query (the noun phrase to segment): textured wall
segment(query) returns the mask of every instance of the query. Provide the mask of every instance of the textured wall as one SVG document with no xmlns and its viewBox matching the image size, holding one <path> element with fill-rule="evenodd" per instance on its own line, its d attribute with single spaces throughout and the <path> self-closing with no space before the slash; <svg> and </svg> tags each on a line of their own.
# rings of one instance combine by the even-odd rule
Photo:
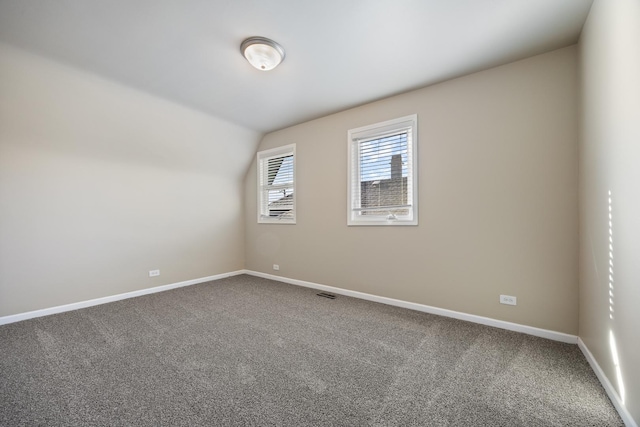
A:
<svg viewBox="0 0 640 427">
<path fill-rule="evenodd" d="M 189 109 L 5 45 L 0 45 L 0 316 L 13 314 L 237 270 L 244 267 L 242 180 L 260 137 L 255 133 Z M 161 277 L 149 278 L 147 272 L 152 269 L 161 269 Z"/>
<path fill-rule="evenodd" d="M 633 0 L 597 0 L 593 6 L 580 39 L 580 59 L 582 99 L 580 161 L 580 310 L 579 334 L 617 391 L 636 423 L 640 424 L 640 137 L 640 2 Z"/>
<path fill-rule="evenodd" d="M 256 186 L 255 161 L 246 178 L 246 264 L 248 269 L 495 318 L 572 334 L 578 333 L 577 258 L 578 246 L 577 221 L 577 48 L 573 46 L 355 108 L 265 135 L 259 149 L 297 143 L 297 225 L 256 224 Z M 418 113 L 419 187 L 419 225 L 414 227 L 347 227 L 347 130 L 407 115 Z M 517 307 L 498 304 L 499 293 L 518 296 Z M 279 273 L 271 270 L 275 262 L 281 267 Z"/>
</svg>

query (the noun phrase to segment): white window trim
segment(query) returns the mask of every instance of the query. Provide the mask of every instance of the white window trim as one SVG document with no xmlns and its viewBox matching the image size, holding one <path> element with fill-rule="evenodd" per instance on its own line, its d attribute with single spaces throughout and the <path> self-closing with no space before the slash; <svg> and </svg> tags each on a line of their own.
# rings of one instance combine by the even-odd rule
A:
<svg viewBox="0 0 640 427">
<path fill-rule="evenodd" d="M 417 114 L 403 117 L 353 129 L 348 131 L 348 171 L 347 194 L 347 226 L 411 226 L 418 225 L 418 127 Z M 381 215 L 364 217 L 357 215 L 357 209 L 354 205 L 354 196 L 360 198 L 359 191 L 360 186 L 355 181 L 359 175 L 358 146 L 360 140 L 383 136 L 385 134 L 404 130 L 409 128 L 411 132 L 411 145 L 408 151 L 411 161 L 412 186 L 410 215 L 393 219 L 388 219 Z"/>
<path fill-rule="evenodd" d="M 256 156 L 257 162 L 257 223 L 280 224 L 296 224 L 297 211 L 296 166 L 296 143 L 267 150 L 259 151 Z M 293 218 L 281 218 L 266 216 L 262 214 L 262 199 L 264 196 L 264 192 L 262 186 L 262 177 L 260 173 L 261 169 L 261 162 L 270 158 L 282 156 L 282 155 L 293 154 Z"/>
</svg>

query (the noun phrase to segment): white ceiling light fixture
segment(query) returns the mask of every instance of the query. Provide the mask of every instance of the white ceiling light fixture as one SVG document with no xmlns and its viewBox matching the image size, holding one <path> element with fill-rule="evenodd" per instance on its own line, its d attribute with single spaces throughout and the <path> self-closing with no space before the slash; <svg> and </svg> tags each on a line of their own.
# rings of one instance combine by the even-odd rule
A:
<svg viewBox="0 0 640 427">
<path fill-rule="evenodd" d="M 258 70 L 267 71 L 271 70 L 278 66 L 285 58 L 285 51 L 279 44 L 272 40 L 262 37 L 250 37 L 242 42 L 241 47 L 241 52 L 248 62 Z"/>
</svg>

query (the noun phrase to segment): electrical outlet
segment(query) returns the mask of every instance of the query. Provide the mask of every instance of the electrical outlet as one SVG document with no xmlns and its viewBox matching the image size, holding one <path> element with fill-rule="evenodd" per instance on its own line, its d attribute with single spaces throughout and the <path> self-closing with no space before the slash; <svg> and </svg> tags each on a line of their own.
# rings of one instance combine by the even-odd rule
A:
<svg viewBox="0 0 640 427">
<path fill-rule="evenodd" d="M 160 274 L 160 270 L 152 270 L 150 271 L 149 272 L 149 277 L 153 277 L 161 275 Z"/>
<path fill-rule="evenodd" d="M 515 296 L 501 295 L 500 296 L 500 302 L 501 304 L 514 305 L 514 306 L 517 305 L 517 299 Z"/>
<path fill-rule="evenodd" d="M 273 270 L 278 271 L 279 271 L 279 265 L 277 264 L 273 264 Z"/>
</svg>

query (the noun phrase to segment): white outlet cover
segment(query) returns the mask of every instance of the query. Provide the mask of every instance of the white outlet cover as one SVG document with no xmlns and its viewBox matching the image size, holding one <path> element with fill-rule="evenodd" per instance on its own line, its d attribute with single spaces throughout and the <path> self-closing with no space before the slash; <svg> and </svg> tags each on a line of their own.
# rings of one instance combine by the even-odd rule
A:
<svg viewBox="0 0 640 427">
<path fill-rule="evenodd" d="M 149 272 L 149 277 L 153 277 L 161 275 L 160 274 L 160 270 L 152 270 L 150 271 Z"/>
<path fill-rule="evenodd" d="M 514 296 L 504 295 L 500 295 L 500 302 L 501 304 L 512 305 L 517 305 L 517 298 Z"/>
<path fill-rule="evenodd" d="M 273 270 L 274 270 L 278 271 L 279 269 L 279 265 L 277 264 L 273 264 Z"/>
</svg>

